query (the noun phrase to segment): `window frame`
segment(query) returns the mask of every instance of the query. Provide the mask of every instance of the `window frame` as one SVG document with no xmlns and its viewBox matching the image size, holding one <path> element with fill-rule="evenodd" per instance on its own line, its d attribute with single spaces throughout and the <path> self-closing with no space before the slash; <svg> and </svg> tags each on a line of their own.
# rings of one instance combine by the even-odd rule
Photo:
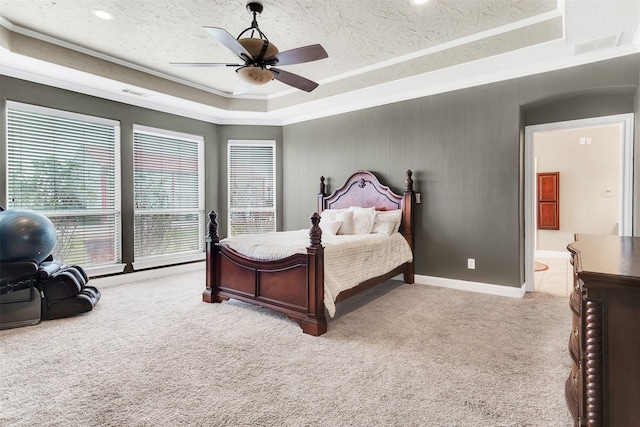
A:
<svg viewBox="0 0 640 427">
<path fill-rule="evenodd" d="M 204 260 L 206 256 L 205 249 L 205 228 L 208 218 L 205 211 L 205 171 L 204 162 L 205 140 L 203 136 L 142 125 L 134 124 L 132 133 L 133 137 L 132 164 L 133 169 L 134 189 L 135 185 L 136 164 L 135 159 L 135 137 L 136 133 L 146 134 L 158 137 L 183 140 L 197 144 L 198 189 L 198 207 L 193 209 L 177 209 L 139 210 L 136 205 L 136 196 L 134 190 L 133 203 L 134 231 L 135 229 L 135 218 L 140 212 L 174 214 L 199 214 L 198 239 L 198 250 L 142 257 L 138 258 L 135 252 L 136 240 L 135 232 L 133 242 L 134 258 L 132 263 L 134 270 L 139 270 L 156 267 L 173 265 L 181 263 Z"/>
<path fill-rule="evenodd" d="M 26 103 L 7 100 L 6 105 L 5 123 L 7 146 L 6 160 L 4 165 L 7 169 L 6 176 L 5 189 L 7 196 L 7 208 L 10 208 L 9 197 L 9 165 L 10 161 L 9 142 L 9 116 L 12 111 L 52 116 L 56 119 L 93 123 L 100 125 L 113 126 L 114 130 L 113 163 L 114 174 L 113 179 L 113 209 L 95 210 L 88 211 L 84 210 L 56 210 L 48 211 L 39 209 L 39 212 L 50 218 L 69 216 L 76 216 L 85 217 L 99 215 L 113 215 L 114 224 L 112 229 L 114 242 L 113 244 L 114 256 L 113 262 L 93 264 L 84 264 L 83 267 L 90 276 L 95 276 L 123 272 L 126 264 L 122 262 L 122 216 L 121 153 L 121 126 L 119 121 L 91 115 L 35 105 Z"/>
<path fill-rule="evenodd" d="M 239 140 L 231 139 L 227 141 L 227 228 L 229 237 L 233 235 L 232 218 L 232 213 L 242 211 L 246 212 L 255 211 L 273 212 L 273 229 L 268 231 L 276 231 L 278 218 L 277 199 L 277 145 L 275 140 Z M 268 208 L 232 208 L 231 204 L 232 200 L 231 194 L 232 190 L 232 177 L 231 152 L 233 146 L 269 147 L 272 149 L 272 182 L 273 194 L 272 207 Z"/>
</svg>

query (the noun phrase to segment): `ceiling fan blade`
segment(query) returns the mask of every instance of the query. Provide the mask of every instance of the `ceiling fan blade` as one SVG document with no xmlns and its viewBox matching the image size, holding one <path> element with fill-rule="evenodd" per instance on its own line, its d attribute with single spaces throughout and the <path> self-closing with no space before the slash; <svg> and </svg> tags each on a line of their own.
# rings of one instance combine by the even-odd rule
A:
<svg viewBox="0 0 640 427">
<path fill-rule="evenodd" d="M 239 67 L 243 66 L 241 64 L 219 63 L 170 63 L 170 65 L 181 67 Z"/>
<path fill-rule="evenodd" d="M 225 30 L 221 28 L 213 27 L 206 27 L 205 25 L 204 29 L 216 40 L 222 44 L 229 49 L 243 60 L 249 59 L 253 59 L 252 55 L 229 33 Z"/>
<path fill-rule="evenodd" d="M 328 55 L 324 48 L 319 43 L 314 45 L 311 45 L 280 52 L 270 57 L 265 59 L 266 63 L 276 60 L 272 65 L 290 65 L 308 62 L 326 58 L 328 57 Z"/>
<path fill-rule="evenodd" d="M 249 83 L 239 78 L 238 82 L 234 88 L 233 95 L 238 95 L 247 93 L 252 87 L 253 86 Z"/>
<path fill-rule="evenodd" d="M 278 69 L 271 67 L 270 71 L 274 73 L 274 78 L 282 82 L 291 86 L 307 92 L 310 92 L 315 89 L 319 84 L 303 77 L 289 72 Z"/>
</svg>

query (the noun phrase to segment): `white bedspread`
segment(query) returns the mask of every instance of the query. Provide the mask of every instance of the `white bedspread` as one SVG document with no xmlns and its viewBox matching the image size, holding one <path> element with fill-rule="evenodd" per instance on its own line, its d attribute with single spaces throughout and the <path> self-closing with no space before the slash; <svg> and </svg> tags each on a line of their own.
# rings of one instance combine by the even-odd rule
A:
<svg viewBox="0 0 640 427">
<path fill-rule="evenodd" d="M 412 251 L 401 233 L 394 233 L 390 236 L 383 234 L 374 234 L 342 235 L 323 235 L 322 242 L 324 248 L 324 303 L 331 318 L 335 313 L 335 298 L 342 291 L 351 288 L 368 279 L 382 275 L 403 264 L 412 261 Z M 306 253 L 306 248 L 309 244 L 309 229 L 293 231 L 235 236 L 221 240 L 238 253 L 254 259 L 265 260 L 275 260 L 299 253 Z"/>
</svg>

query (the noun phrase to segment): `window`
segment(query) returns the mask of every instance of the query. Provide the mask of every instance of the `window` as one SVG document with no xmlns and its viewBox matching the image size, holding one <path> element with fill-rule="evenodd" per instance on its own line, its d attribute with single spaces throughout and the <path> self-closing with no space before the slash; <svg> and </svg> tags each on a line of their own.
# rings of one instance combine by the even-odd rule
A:
<svg viewBox="0 0 640 427">
<path fill-rule="evenodd" d="M 230 236 L 251 233 L 262 233 L 276 230 L 276 211 L 275 204 L 276 200 L 275 185 L 275 141 L 229 141 L 228 152 L 229 216 L 228 220 Z"/>
<path fill-rule="evenodd" d="M 134 125 L 134 185 L 135 195 L 134 246 L 135 268 L 169 264 L 168 259 L 173 263 L 204 258 L 205 217 L 204 212 L 204 141 L 203 137 Z"/>
<path fill-rule="evenodd" d="M 78 264 L 88 269 L 98 266 L 121 263 L 120 152 L 120 126 L 116 121 L 7 101 L 7 126 L 8 208 L 35 210 L 47 216 L 55 226 L 58 234 L 57 244 L 53 252 L 53 257 L 69 264 Z"/>
</svg>

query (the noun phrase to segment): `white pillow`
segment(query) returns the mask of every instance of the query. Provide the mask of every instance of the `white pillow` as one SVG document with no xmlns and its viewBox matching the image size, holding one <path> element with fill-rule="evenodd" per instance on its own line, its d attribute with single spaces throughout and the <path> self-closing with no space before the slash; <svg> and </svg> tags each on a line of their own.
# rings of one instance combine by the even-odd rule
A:
<svg viewBox="0 0 640 427">
<path fill-rule="evenodd" d="M 372 230 L 372 233 L 376 233 L 390 235 L 394 232 L 397 222 L 396 220 L 392 218 L 387 216 L 387 217 L 378 218 Z"/>
<path fill-rule="evenodd" d="M 338 231 L 338 234 L 341 235 L 354 234 L 354 224 L 353 215 L 354 215 L 353 211 L 344 210 L 344 211 L 338 213 L 336 217 L 337 221 L 342 223 Z"/>
<path fill-rule="evenodd" d="M 389 226 L 383 224 L 389 222 L 393 223 L 393 228 L 392 232 L 399 232 L 400 223 L 402 218 L 402 209 L 386 211 L 378 211 L 377 213 L 376 224 L 374 224 L 373 233 L 380 232 L 375 230 L 385 230 Z M 380 225 L 376 228 L 377 223 L 381 223 Z"/>
<path fill-rule="evenodd" d="M 336 235 L 338 231 L 342 224 L 343 223 L 339 221 L 325 220 L 321 220 L 319 225 L 322 230 L 323 234 L 332 235 Z"/>
<path fill-rule="evenodd" d="M 345 208 L 343 209 L 326 209 L 322 211 L 320 215 L 322 219 L 322 220 L 335 221 L 337 220 L 337 214 L 348 210 Z"/>
<path fill-rule="evenodd" d="M 370 234 L 373 228 L 376 218 L 376 211 L 374 207 L 366 208 L 353 206 L 349 207 L 349 211 L 353 211 L 353 216 L 354 230 L 353 234 Z"/>
</svg>

